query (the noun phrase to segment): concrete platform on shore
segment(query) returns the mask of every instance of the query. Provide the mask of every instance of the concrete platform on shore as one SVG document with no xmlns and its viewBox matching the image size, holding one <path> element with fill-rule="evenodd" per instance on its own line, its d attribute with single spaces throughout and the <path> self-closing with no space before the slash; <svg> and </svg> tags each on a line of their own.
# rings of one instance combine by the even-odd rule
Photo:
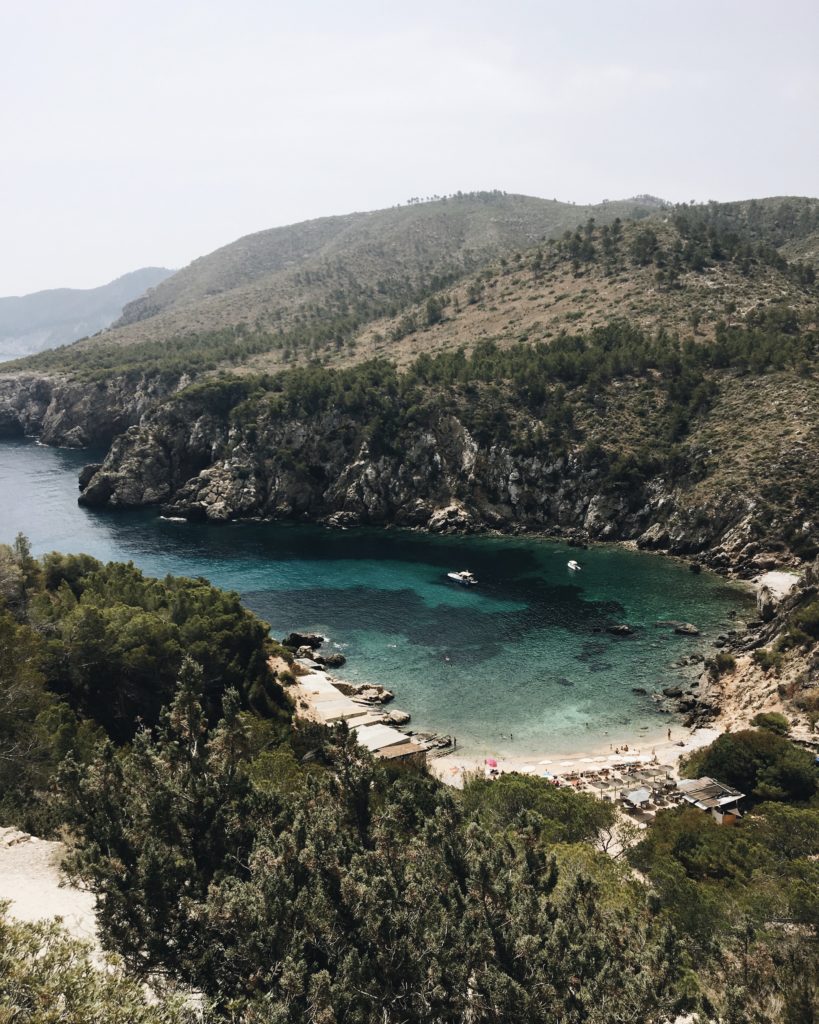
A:
<svg viewBox="0 0 819 1024">
<path fill-rule="evenodd" d="M 410 736 L 394 726 L 384 723 L 384 712 L 380 705 L 364 703 L 344 694 L 334 686 L 332 678 L 325 671 L 313 670 L 296 677 L 295 683 L 288 687 L 288 691 L 295 700 L 297 716 L 328 725 L 344 720 L 348 723 L 360 744 L 377 756 L 390 758 L 423 756 L 431 746 L 423 740 Z"/>
</svg>

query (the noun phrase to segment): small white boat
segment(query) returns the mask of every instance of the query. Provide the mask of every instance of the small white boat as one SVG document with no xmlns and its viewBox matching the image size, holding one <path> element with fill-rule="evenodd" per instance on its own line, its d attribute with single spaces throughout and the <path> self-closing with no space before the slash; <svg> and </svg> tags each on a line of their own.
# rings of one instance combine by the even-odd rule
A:
<svg viewBox="0 0 819 1024">
<path fill-rule="evenodd" d="M 467 587 L 477 585 L 478 581 L 476 577 L 468 570 L 447 572 L 447 578 Z"/>
<path fill-rule="evenodd" d="M 576 560 L 569 560 L 567 564 L 569 569 L 572 571 L 581 571 L 582 567 Z"/>
</svg>

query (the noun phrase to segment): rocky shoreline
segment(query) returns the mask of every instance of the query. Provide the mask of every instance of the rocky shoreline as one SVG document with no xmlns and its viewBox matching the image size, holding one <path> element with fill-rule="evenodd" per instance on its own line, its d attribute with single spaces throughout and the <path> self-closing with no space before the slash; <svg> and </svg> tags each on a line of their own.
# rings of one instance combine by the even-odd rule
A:
<svg viewBox="0 0 819 1024">
<path fill-rule="evenodd" d="M 109 445 L 104 461 L 87 465 L 80 476 L 80 503 L 90 507 L 126 508 L 156 506 L 168 517 L 213 521 L 287 519 L 318 522 L 341 528 L 362 525 L 411 527 L 439 534 L 486 533 L 545 535 L 581 547 L 594 541 L 631 543 L 641 549 L 682 556 L 695 565 L 747 580 L 771 569 L 800 568 L 802 550 L 816 531 L 808 510 L 778 511 L 751 489 L 744 493 L 729 485 L 695 444 L 686 454 L 686 467 L 672 478 L 658 471 L 629 481 L 612 476 L 605 451 L 581 446 L 529 454 L 510 443 L 481 443 L 455 411 L 437 413 L 425 427 L 406 428 L 387 451 L 372 442 L 364 423 L 335 408 L 308 418 L 282 415 L 261 403 L 240 416 L 242 383 L 209 382 L 190 387 L 190 377 L 126 373 L 89 384 L 45 375 L 0 375 L 0 437 L 37 436 L 43 444 L 72 447 Z M 810 451 L 796 445 L 787 470 L 795 479 L 808 466 Z"/>
<path fill-rule="evenodd" d="M 327 725 L 344 720 L 359 742 L 376 756 L 390 760 L 394 759 L 426 757 L 429 753 L 447 749 L 452 745 L 451 737 L 405 729 L 411 720 L 410 712 L 385 709 L 385 705 L 393 700 L 395 695 L 381 684 L 365 683 L 355 684 L 336 679 L 325 670 L 332 655 L 324 656 L 318 653 L 326 639 L 318 634 L 304 634 L 291 632 L 281 643 L 293 655 L 292 670 L 272 661 L 271 665 L 285 691 L 293 702 L 296 716 Z"/>
<path fill-rule="evenodd" d="M 480 445 L 455 414 L 443 413 L 429 429 L 408 433 L 394 453 L 374 451 L 353 418 L 334 410 L 308 420 L 259 414 L 248 423 L 237 420 L 231 400 L 221 406 L 204 386 L 183 391 L 188 379 L 121 376 L 94 385 L 23 375 L 0 377 L 0 436 L 38 434 L 42 443 L 74 446 L 112 442 L 103 463 L 87 465 L 80 475 L 80 502 L 87 506 L 118 508 L 156 506 L 169 516 L 191 520 L 311 521 L 342 529 L 360 525 L 409 528 L 439 534 L 529 535 L 559 539 L 578 547 L 606 541 L 685 559 L 693 570 L 710 569 L 730 579 L 752 582 L 771 572 L 801 572 L 803 582 L 782 596 L 762 584 L 757 595 L 758 619 L 719 638 L 696 683 L 674 698 L 691 725 L 721 720 L 734 707 L 784 707 L 796 678 L 819 684 L 819 668 L 810 655 L 792 654 L 784 677 L 776 681 L 754 660 L 753 652 L 774 641 L 792 609 L 816 593 L 816 570 L 795 552 L 799 542 L 816 532 L 808 513 L 798 510 L 787 519 L 764 518 L 758 496 L 717 490 L 704 503 L 693 501 L 689 486 L 658 476 L 627 487 L 604 482 L 601 466 L 580 451 L 552 456 L 523 455 L 501 444 Z"/>
</svg>

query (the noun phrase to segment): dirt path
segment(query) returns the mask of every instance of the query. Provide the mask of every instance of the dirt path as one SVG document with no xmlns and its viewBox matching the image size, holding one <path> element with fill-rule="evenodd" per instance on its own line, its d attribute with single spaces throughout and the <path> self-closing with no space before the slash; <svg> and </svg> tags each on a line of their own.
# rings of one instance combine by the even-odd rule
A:
<svg viewBox="0 0 819 1024">
<path fill-rule="evenodd" d="M 62 843 L 42 840 L 13 829 L 0 828 L 0 900 L 11 900 L 10 914 L 15 918 L 25 921 L 60 917 L 71 935 L 97 943 L 97 937 L 93 895 L 78 889 L 66 882 L 58 866 L 65 852 Z"/>
</svg>

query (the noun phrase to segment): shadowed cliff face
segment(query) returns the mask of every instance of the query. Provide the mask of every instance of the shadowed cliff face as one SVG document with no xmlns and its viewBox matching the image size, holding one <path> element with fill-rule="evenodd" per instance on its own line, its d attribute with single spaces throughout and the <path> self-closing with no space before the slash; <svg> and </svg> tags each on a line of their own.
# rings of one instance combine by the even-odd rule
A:
<svg viewBox="0 0 819 1024">
<path fill-rule="evenodd" d="M 662 453 L 661 428 L 668 409 L 655 376 L 635 376 L 610 382 L 589 396 L 586 388 L 569 389 L 562 402 L 574 425 L 557 438 L 498 385 L 420 389 L 417 409 L 407 410 L 400 391 L 359 382 L 359 405 L 352 409 L 323 393 L 307 371 L 296 387 L 297 413 L 279 381 L 226 378 L 179 390 L 186 381 L 168 377 L 119 375 L 100 384 L 21 376 L 0 378 L 0 436 L 38 435 L 46 443 L 73 447 L 112 444 L 104 463 L 87 467 L 81 477 L 81 502 L 87 506 L 130 507 L 158 505 L 171 515 L 213 521 L 293 518 L 338 524 L 395 524 L 448 533 L 486 530 L 544 532 L 586 540 L 633 540 L 643 547 L 692 556 L 717 569 L 743 568 L 749 573 L 814 557 L 817 545 L 816 500 L 819 495 L 819 381 L 786 373 L 755 377 L 725 373 L 714 377 L 714 397 L 673 450 L 673 464 Z"/>
<path fill-rule="evenodd" d="M 11 375 L 0 378 L 0 437 L 37 436 L 43 443 L 63 447 L 81 448 L 109 443 L 131 425 L 138 423 L 144 413 L 175 390 L 179 383 L 177 378 L 115 376 L 103 382 L 75 382 L 56 377 Z"/>
<path fill-rule="evenodd" d="M 755 490 L 737 486 L 736 466 L 716 458 L 707 463 L 695 435 L 689 446 L 689 468 L 672 479 L 660 474 L 625 481 L 612 476 L 606 454 L 590 445 L 551 451 L 547 443 L 523 453 L 512 446 L 478 442 L 457 413 L 441 410 L 419 427 L 402 429 L 387 448 L 374 442 L 370 432 L 355 417 L 331 408 L 311 417 L 292 418 L 256 407 L 254 416 L 239 422 L 230 410 L 216 412 L 208 403 L 184 394 L 153 411 L 115 440 L 104 464 L 87 468 L 80 502 L 89 506 L 128 507 L 160 504 L 167 515 L 214 521 L 294 518 L 339 524 L 393 524 L 449 533 L 486 530 L 539 531 L 587 540 L 634 540 L 642 547 L 691 555 L 712 566 L 760 571 L 776 550 L 779 562 L 798 559 L 781 540 L 790 523 L 805 519 L 806 510 L 798 506 L 772 514 L 762 496 L 764 480 Z M 802 464 L 813 448 L 797 448 L 788 455 Z M 810 467 L 788 462 L 788 472 L 810 476 Z M 719 442 L 706 424 L 703 428 L 714 453 Z M 735 463 L 746 455 L 737 450 Z M 616 423 L 607 428 L 616 436 Z"/>
</svg>

